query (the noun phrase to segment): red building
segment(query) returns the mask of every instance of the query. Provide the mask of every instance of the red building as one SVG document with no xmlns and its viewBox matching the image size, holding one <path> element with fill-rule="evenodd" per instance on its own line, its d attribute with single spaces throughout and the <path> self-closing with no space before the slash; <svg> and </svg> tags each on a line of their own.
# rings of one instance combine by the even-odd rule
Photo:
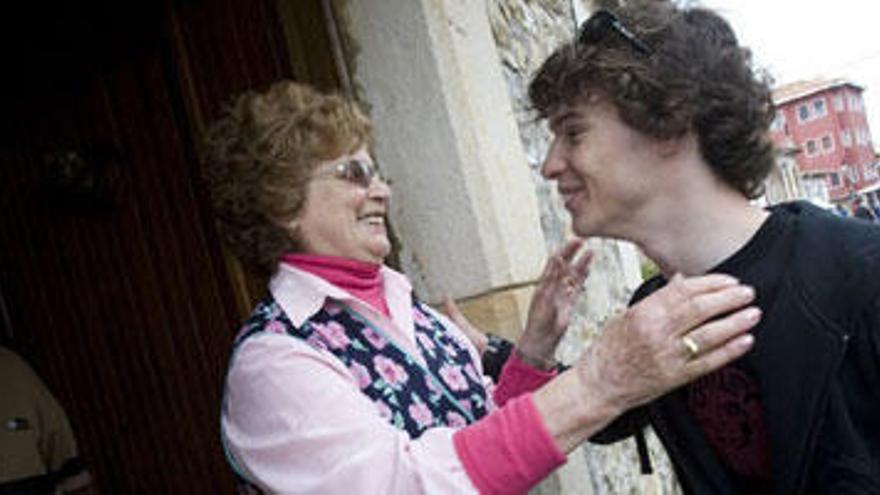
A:
<svg viewBox="0 0 880 495">
<path fill-rule="evenodd" d="M 862 97 L 863 88 L 843 79 L 802 81 L 781 86 L 774 91 L 773 98 L 777 108 L 777 116 L 771 128 L 772 136 L 777 145 L 793 142 L 801 151 L 795 156 L 807 193 L 821 194 L 819 189 L 825 189 L 831 202 L 841 203 L 857 195 L 877 195 L 880 184 L 876 158 Z"/>
</svg>

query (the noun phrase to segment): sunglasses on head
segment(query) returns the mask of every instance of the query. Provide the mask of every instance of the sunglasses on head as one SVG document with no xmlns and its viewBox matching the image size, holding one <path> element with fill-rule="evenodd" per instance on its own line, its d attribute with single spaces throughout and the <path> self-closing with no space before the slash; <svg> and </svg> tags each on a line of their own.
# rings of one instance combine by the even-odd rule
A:
<svg viewBox="0 0 880 495">
<path fill-rule="evenodd" d="M 585 21 L 582 24 L 578 36 L 578 42 L 587 45 L 594 45 L 605 39 L 611 32 L 623 39 L 631 45 L 633 49 L 642 54 L 648 56 L 652 54 L 653 50 L 622 24 L 618 17 L 610 11 L 603 9 L 599 9 Z"/>
<path fill-rule="evenodd" d="M 352 159 L 335 165 L 331 168 L 315 174 L 310 178 L 314 179 L 324 177 L 332 177 L 343 180 L 364 188 L 369 188 L 374 178 L 378 177 L 378 173 L 373 165 L 365 160 L 357 159 Z"/>
</svg>

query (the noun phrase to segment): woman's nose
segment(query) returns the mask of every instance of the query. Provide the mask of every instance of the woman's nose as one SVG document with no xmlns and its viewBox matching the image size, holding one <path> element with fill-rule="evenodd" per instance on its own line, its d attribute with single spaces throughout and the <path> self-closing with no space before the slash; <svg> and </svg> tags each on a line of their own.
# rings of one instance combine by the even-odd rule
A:
<svg viewBox="0 0 880 495">
<path fill-rule="evenodd" d="M 369 197 L 373 199 L 379 199 L 386 200 L 390 199 L 392 192 L 390 185 L 390 180 L 384 178 L 377 174 L 373 178 L 367 190 Z"/>
</svg>

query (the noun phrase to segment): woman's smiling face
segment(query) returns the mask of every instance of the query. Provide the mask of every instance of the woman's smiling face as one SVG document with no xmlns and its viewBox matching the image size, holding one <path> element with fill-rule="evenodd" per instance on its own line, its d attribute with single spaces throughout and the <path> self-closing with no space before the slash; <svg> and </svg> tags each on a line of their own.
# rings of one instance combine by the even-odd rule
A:
<svg viewBox="0 0 880 495">
<path fill-rule="evenodd" d="M 372 166 L 372 159 L 364 146 L 357 151 L 320 163 L 306 187 L 306 200 L 300 212 L 293 221 L 295 240 L 303 253 L 340 257 L 373 263 L 382 263 L 391 248 L 386 226 L 386 218 L 391 191 L 388 185 L 378 175 L 374 176 L 367 187 L 346 179 L 333 172 L 339 165 L 354 160 L 359 160 Z"/>
</svg>

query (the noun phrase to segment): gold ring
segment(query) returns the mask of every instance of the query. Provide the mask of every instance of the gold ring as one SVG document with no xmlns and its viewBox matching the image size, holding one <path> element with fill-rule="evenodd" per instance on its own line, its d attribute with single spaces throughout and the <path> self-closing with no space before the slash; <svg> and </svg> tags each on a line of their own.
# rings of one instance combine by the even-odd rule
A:
<svg viewBox="0 0 880 495">
<path fill-rule="evenodd" d="M 698 344 L 691 337 L 686 335 L 681 338 L 682 343 L 688 351 L 690 359 L 695 359 L 700 353 L 700 348 Z"/>
</svg>

